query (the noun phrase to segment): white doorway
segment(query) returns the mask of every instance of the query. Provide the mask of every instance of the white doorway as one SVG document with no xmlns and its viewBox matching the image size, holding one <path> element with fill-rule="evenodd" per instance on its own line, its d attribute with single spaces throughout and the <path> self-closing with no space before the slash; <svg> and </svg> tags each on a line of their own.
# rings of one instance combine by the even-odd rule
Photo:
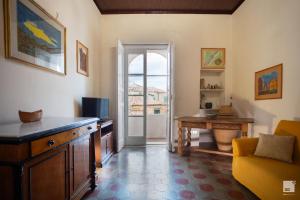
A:
<svg viewBox="0 0 300 200">
<path fill-rule="evenodd" d="M 130 44 L 123 45 L 118 41 L 118 57 L 117 61 L 118 67 L 118 99 L 117 103 L 118 113 L 118 138 L 117 136 L 118 152 L 124 145 L 131 146 L 143 146 L 147 144 L 169 144 L 170 150 L 172 149 L 172 137 L 174 97 L 173 93 L 174 87 L 173 75 L 174 71 L 172 57 L 173 47 L 169 44 L 134 45 Z"/>
<path fill-rule="evenodd" d="M 171 73 L 169 57 L 169 45 L 124 45 L 124 131 L 125 145 L 165 144 L 168 144 L 171 122 L 170 118 L 171 114 Z"/>
</svg>

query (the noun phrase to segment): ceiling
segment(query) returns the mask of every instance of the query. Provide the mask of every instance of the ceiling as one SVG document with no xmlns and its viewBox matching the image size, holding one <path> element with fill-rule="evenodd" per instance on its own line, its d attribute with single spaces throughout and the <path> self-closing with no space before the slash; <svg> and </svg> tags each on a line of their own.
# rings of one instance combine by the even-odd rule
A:
<svg viewBox="0 0 300 200">
<path fill-rule="evenodd" d="M 232 14 L 245 0 L 93 0 L 102 14 L 140 14 L 145 13 L 152 14 L 161 13 L 165 14 L 172 13 L 176 13 L 189 14 L 187 13 L 196 14 Z"/>
</svg>

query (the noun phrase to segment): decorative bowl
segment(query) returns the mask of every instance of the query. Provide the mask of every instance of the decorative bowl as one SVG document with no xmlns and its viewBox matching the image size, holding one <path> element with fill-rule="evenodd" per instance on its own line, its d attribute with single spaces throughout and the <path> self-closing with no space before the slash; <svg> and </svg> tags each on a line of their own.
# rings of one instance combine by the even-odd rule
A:
<svg viewBox="0 0 300 200">
<path fill-rule="evenodd" d="M 43 112 L 40 108 L 40 110 L 32 112 L 28 112 L 20 111 L 19 109 L 19 117 L 22 122 L 25 123 L 40 121 L 42 117 Z"/>
</svg>

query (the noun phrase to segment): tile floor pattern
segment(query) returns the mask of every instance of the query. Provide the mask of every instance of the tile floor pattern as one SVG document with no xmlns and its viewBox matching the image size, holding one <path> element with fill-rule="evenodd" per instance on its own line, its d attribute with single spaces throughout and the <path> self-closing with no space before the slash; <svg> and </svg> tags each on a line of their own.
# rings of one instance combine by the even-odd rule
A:
<svg viewBox="0 0 300 200">
<path fill-rule="evenodd" d="M 125 148 L 119 153 L 113 156 L 107 164 L 102 169 L 98 171 L 99 176 L 98 181 L 98 187 L 84 199 L 89 200 L 144 200 L 178 200 L 176 199 L 191 200 L 193 199 L 198 200 L 254 200 L 259 199 L 234 179 L 231 174 L 231 158 L 223 156 L 201 153 L 193 154 L 189 157 L 181 157 L 173 153 L 169 153 L 165 146 L 147 146 L 146 148 L 140 147 L 135 147 Z"/>
</svg>

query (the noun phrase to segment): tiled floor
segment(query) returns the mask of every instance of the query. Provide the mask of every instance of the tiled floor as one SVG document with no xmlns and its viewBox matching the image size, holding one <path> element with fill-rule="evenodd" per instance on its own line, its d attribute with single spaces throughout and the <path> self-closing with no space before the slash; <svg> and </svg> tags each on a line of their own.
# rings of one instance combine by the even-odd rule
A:
<svg viewBox="0 0 300 200">
<path fill-rule="evenodd" d="M 143 200 L 154 199 L 161 200 L 168 199 L 172 200 L 183 199 L 211 200 L 215 199 L 226 200 L 238 200 L 242 199 L 247 200 L 256 200 L 257 198 L 244 187 L 234 180 L 231 174 L 231 158 L 227 157 L 208 154 L 193 154 L 189 157 L 179 157 L 177 154 L 169 153 L 165 147 L 161 146 L 149 146 L 145 148 L 141 147 L 126 148 L 116 155 L 98 172 L 99 175 L 98 186 L 95 191 L 86 197 L 87 200 L 96 200 L 105 199 L 113 200 L 117 199 L 124 200 Z"/>
</svg>

